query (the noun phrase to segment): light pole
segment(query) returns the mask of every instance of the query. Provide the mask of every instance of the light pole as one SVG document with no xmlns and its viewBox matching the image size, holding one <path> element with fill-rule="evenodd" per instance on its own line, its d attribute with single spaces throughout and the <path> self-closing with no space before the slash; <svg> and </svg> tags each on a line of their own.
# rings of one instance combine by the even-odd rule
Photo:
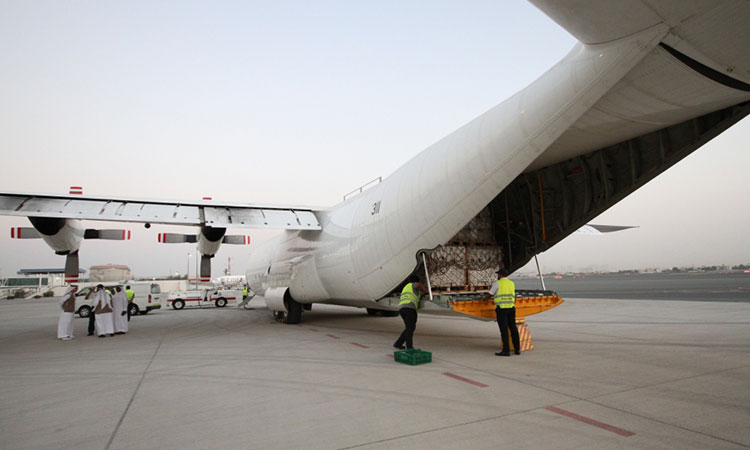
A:
<svg viewBox="0 0 750 450">
<path fill-rule="evenodd" d="M 190 263 L 190 257 L 192 256 L 191 253 L 187 253 L 187 259 L 186 278 L 186 283 L 185 288 L 187 291 L 189 283 Z"/>
</svg>

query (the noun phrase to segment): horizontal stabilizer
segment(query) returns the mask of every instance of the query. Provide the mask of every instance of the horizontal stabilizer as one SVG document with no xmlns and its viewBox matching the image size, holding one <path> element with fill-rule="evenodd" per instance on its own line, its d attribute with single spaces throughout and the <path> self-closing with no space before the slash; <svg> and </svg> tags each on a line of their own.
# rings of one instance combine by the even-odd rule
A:
<svg viewBox="0 0 750 450">
<path fill-rule="evenodd" d="M 224 236 L 223 241 L 224 244 L 247 245 L 251 244 L 250 243 L 250 236 L 244 235 L 234 235 L 230 236 Z"/>
<path fill-rule="evenodd" d="M 190 235 L 174 233 L 158 233 L 158 243 L 196 243 L 198 238 L 196 235 Z"/>
<path fill-rule="evenodd" d="M 84 239 L 92 239 L 115 240 L 131 240 L 131 234 L 130 230 L 118 229 L 106 229 L 102 230 L 92 229 L 86 229 L 84 233 Z"/>
<path fill-rule="evenodd" d="M 11 227 L 11 238 L 16 239 L 36 239 L 41 238 L 41 234 L 35 229 L 31 227 Z"/>
<path fill-rule="evenodd" d="M 639 228 L 636 226 L 625 226 L 607 225 L 603 225 L 587 224 L 577 230 L 576 233 L 591 234 L 599 234 L 619 231 L 632 228 Z"/>
</svg>

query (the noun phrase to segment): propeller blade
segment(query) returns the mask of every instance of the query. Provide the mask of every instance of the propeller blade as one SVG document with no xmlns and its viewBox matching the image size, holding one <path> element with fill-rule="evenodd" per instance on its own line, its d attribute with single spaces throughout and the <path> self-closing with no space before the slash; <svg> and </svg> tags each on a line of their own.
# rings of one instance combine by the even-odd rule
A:
<svg viewBox="0 0 750 450">
<path fill-rule="evenodd" d="M 229 236 L 224 236 L 223 241 L 224 244 L 248 245 L 250 244 L 250 236 L 244 235 L 233 235 Z"/>
<path fill-rule="evenodd" d="M 158 243 L 197 243 L 197 235 L 189 235 L 174 233 L 158 233 Z"/>
<path fill-rule="evenodd" d="M 76 252 L 70 253 L 66 256 L 65 269 L 65 282 L 70 284 L 71 283 L 77 283 L 79 275 L 79 256 L 77 250 Z"/>
<path fill-rule="evenodd" d="M 211 276 L 211 257 L 205 255 L 201 255 L 200 272 L 200 282 L 210 282 Z"/>
<path fill-rule="evenodd" d="M 86 229 L 84 233 L 84 239 L 92 239 L 115 240 L 130 240 L 131 236 L 130 230 L 118 229 L 106 229 L 102 230 L 92 229 Z"/>
<path fill-rule="evenodd" d="M 11 227 L 11 238 L 16 239 L 34 239 L 41 238 L 41 234 L 35 229 L 31 227 Z"/>
</svg>

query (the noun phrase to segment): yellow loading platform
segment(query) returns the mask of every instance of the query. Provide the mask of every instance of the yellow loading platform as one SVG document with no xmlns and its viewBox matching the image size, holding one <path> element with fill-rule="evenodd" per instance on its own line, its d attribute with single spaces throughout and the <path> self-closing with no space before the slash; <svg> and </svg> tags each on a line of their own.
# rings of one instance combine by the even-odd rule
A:
<svg viewBox="0 0 750 450">
<path fill-rule="evenodd" d="M 528 325 L 525 320 L 526 316 L 537 314 L 558 306 L 563 303 L 563 299 L 558 297 L 556 293 L 548 291 L 520 291 L 515 301 L 516 315 L 516 324 L 519 332 L 520 350 L 525 352 L 534 348 L 533 343 Z M 449 302 L 450 307 L 456 312 L 487 320 L 496 319 L 495 306 L 492 299 L 484 300 L 475 300 L 471 299 L 461 300 L 450 299 Z M 510 343 L 511 350 L 515 350 L 512 340 L 508 339 Z"/>
<path fill-rule="evenodd" d="M 516 320 L 523 319 L 527 316 L 543 312 L 562 304 L 563 300 L 555 294 L 549 295 L 529 297 L 517 297 L 515 301 L 516 313 Z M 495 319 L 495 306 L 492 299 L 482 301 L 478 300 L 455 300 L 451 299 L 449 303 L 453 310 L 460 313 L 486 319 Z"/>
<path fill-rule="evenodd" d="M 443 315 L 463 315 L 486 321 L 496 321 L 495 307 L 493 299 L 479 300 L 490 287 L 469 292 L 463 291 L 438 290 L 433 292 L 433 300 L 423 297 L 420 306 L 420 313 Z M 516 290 L 516 322 L 519 333 L 521 351 L 531 350 L 533 346 L 529 328 L 524 319 L 528 316 L 540 313 L 556 307 L 563 303 L 563 299 L 558 296 L 556 292 L 547 290 Z M 397 311 L 400 299 L 397 292 L 392 295 L 375 301 L 393 311 Z"/>
</svg>

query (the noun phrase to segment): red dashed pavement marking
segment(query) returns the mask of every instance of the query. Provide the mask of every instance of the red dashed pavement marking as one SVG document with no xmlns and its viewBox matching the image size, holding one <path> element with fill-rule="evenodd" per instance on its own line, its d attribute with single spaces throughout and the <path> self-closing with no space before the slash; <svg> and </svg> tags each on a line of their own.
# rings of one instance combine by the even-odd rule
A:
<svg viewBox="0 0 750 450">
<path fill-rule="evenodd" d="M 349 344 L 363 348 L 369 348 L 368 346 L 353 342 L 352 342 Z"/>
<path fill-rule="evenodd" d="M 340 339 L 339 337 L 334 335 L 329 334 L 325 335 L 334 339 Z"/>
<path fill-rule="evenodd" d="M 313 328 L 309 328 L 310 331 L 317 332 L 318 330 Z"/>
<path fill-rule="evenodd" d="M 626 437 L 635 435 L 635 433 L 626 430 L 583 416 L 571 412 L 552 406 L 547 406 L 545 409 L 558 414 L 589 424 Z"/>
<path fill-rule="evenodd" d="M 466 378 L 453 374 L 449 372 L 446 372 L 442 374 L 461 381 L 463 381 L 476 386 L 481 387 L 488 387 L 488 385 Z"/>
</svg>

